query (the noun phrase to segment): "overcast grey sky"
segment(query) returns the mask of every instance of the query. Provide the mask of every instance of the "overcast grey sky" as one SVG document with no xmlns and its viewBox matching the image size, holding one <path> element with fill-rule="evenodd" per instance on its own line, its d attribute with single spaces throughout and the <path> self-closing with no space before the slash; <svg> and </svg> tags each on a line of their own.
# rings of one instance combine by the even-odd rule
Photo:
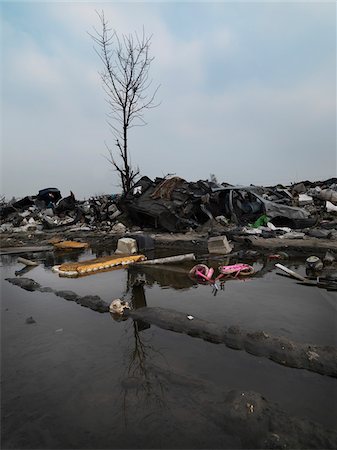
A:
<svg viewBox="0 0 337 450">
<path fill-rule="evenodd" d="M 207 179 L 212 172 L 220 181 L 242 184 L 266 184 L 287 183 L 307 179 L 325 179 L 336 175 L 336 2 L 313 3 L 277 2 L 190 2 L 106 3 L 70 2 L 11 2 L 1 3 L 2 57 L 2 184 L 1 191 L 6 197 L 32 195 L 44 187 L 58 187 L 65 196 L 72 190 L 79 199 L 98 193 L 119 192 L 117 177 L 104 158 L 106 142 L 114 145 L 106 120 L 107 107 L 98 74 L 101 66 L 88 33 L 99 23 L 95 11 L 103 9 L 112 27 L 121 33 L 140 32 L 144 24 L 146 32 L 153 35 L 151 51 L 155 59 L 150 71 L 154 82 L 161 85 L 158 95 L 161 105 L 145 114 L 148 126 L 131 130 L 130 149 L 133 163 L 139 166 L 142 175 L 153 177 L 173 173 L 188 180 Z"/>
</svg>

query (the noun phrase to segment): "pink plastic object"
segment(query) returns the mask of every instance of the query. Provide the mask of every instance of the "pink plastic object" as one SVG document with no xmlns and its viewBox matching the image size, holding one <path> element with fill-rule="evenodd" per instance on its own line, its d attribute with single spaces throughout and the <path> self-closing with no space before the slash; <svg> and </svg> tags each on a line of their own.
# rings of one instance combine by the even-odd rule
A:
<svg viewBox="0 0 337 450">
<path fill-rule="evenodd" d="M 207 275 L 207 279 L 210 281 L 213 275 L 214 271 L 214 270 L 213 268 L 209 268 L 209 271 Z"/>
<path fill-rule="evenodd" d="M 214 269 L 207 266 L 203 264 L 198 264 L 191 269 L 189 273 L 190 277 L 194 279 L 200 279 L 200 278 L 206 281 L 211 281 L 212 276 L 214 272 Z"/>
<path fill-rule="evenodd" d="M 239 275 L 250 275 L 254 273 L 254 271 L 253 267 L 247 264 L 240 263 L 242 264 L 238 264 L 226 266 L 221 266 L 220 265 L 219 270 L 222 275 L 234 275 L 235 277 Z"/>
<path fill-rule="evenodd" d="M 215 269 L 211 268 L 207 271 L 206 270 L 206 274 L 197 269 L 196 269 L 195 273 L 196 275 L 201 277 L 205 279 L 206 281 L 210 281 L 214 272 L 214 270 Z"/>
</svg>

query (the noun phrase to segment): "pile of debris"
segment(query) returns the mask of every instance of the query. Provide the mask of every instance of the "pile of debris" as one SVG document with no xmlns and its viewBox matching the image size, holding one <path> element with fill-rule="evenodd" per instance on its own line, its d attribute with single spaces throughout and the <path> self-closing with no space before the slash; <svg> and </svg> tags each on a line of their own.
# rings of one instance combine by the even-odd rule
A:
<svg viewBox="0 0 337 450">
<path fill-rule="evenodd" d="M 153 181 L 144 175 L 125 196 L 103 195 L 81 201 L 77 200 L 71 191 L 68 197 L 62 198 L 60 191 L 55 188 L 42 189 L 36 196 L 29 196 L 17 201 L 13 200 L 7 203 L 3 199 L 0 203 L 0 213 L 1 219 L 0 232 L 40 232 L 50 229 L 66 229 L 72 231 L 90 231 L 95 230 L 117 234 L 125 234 L 127 228 L 166 231 L 173 233 L 194 231 L 214 235 L 229 231 L 240 234 L 257 235 L 264 237 L 302 238 L 306 236 L 337 240 L 337 178 L 332 178 L 323 182 L 313 182 L 306 181 L 290 186 L 261 187 L 252 185 L 248 186 L 237 186 L 209 181 L 190 182 L 178 177 L 157 178 Z"/>
<path fill-rule="evenodd" d="M 77 200 L 72 191 L 68 197 L 62 198 L 60 191 L 56 188 L 41 189 L 36 196 L 28 196 L 19 200 L 13 199 L 7 203 L 3 198 L 0 203 L 0 232 L 40 232 L 50 229 L 62 229 L 66 228 L 75 231 L 81 230 L 85 231 L 98 230 L 123 234 L 127 228 L 122 224 L 117 224 L 117 217 L 121 215 L 121 211 L 117 207 L 118 196 L 114 195 L 104 195 L 92 198 L 82 201 Z"/>
<path fill-rule="evenodd" d="M 166 178 L 157 178 L 153 181 L 146 177 L 142 177 L 134 186 L 120 201 L 119 206 L 122 210 L 128 213 L 133 223 L 143 228 L 147 227 L 174 232 L 193 230 L 201 231 L 215 223 L 225 228 L 229 226 L 255 234 L 264 234 L 268 237 L 289 233 L 293 230 L 308 229 L 323 223 L 337 227 L 336 219 L 337 203 L 337 178 L 317 183 L 305 182 L 286 187 L 280 185 L 273 187 L 243 186 L 236 186 L 206 181 L 188 182 L 178 177 Z M 328 237 L 329 233 L 323 232 L 322 237 Z"/>
</svg>

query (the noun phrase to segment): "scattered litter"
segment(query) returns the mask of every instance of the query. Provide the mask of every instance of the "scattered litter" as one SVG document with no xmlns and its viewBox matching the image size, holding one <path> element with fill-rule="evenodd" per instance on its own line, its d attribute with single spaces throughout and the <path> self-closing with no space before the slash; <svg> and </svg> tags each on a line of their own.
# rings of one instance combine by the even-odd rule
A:
<svg viewBox="0 0 337 450">
<path fill-rule="evenodd" d="M 229 219 L 222 215 L 215 217 L 215 220 L 219 223 L 224 226 L 228 225 L 230 221 L 229 220 Z"/>
<path fill-rule="evenodd" d="M 327 251 L 325 255 L 323 260 L 324 262 L 324 264 L 328 265 L 333 263 L 334 262 L 336 258 L 335 257 L 331 252 Z"/>
<path fill-rule="evenodd" d="M 326 208 L 327 212 L 337 212 L 337 206 L 330 202 L 331 201 L 326 201 Z"/>
<path fill-rule="evenodd" d="M 316 352 L 312 351 L 308 351 L 307 354 L 309 361 L 315 360 L 319 359 L 319 354 Z"/>
<path fill-rule="evenodd" d="M 265 226 L 269 222 L 270 218 L 264 214 L 263 213 L 252 225 L 251 223 L 251 227 L 255 228 L 259 228 L 261 226 Z"/>
<path fill-rule="evenodd" d="M 306 268 L 313 271 L 321 271 L 323 268 L 323 263 L 321 259 L 316 256 L 311 256 L 306 259 Z"/>
<path fill-rule="evenodd" d="M 150 260 L 145 260 L 145 258 L 138 264 L 147 265 L 164 264 L 175 263 L 179 263 L 187 261 L 191 261 L 195 260 L 195 256 L 192 252 L 191 254 L 178 255 L 169 257 L 161 258 Z"/>
<path fill-rule="evenodd" d="M 135 239 L 131 238 L 120 238 L 117 244 L 117 248 L 115 252 L 117 254 L 125 254 L 127 255 L 136 254 L 138 251 L 137 243 Z"/>
<path fill-rule="evenodd" d="M 201 281 L 210 281 L 212 278 L 214 272 L 214 268 L 210 268 L 206 265 L 202 264 L 198 264 L 193 267 L 189 272 L 189 276 L 194 280 Z"/>
<path fill-rule="evenodd" d="M 279 263 L 278 263 L 274 265 L 276 267 L 283 271 L 292 277 L 303 282 L 306 282 L 307 280 L 306 278 L 295 272 L 283 265 Z"/>
<path fill-rule="evenodd" d="M 193 320 L 194 318 L 195 317 L 191 315 L 187 315 L 187 317 L 189 320 Z"/>
<path fill-rule="evenodd" d="M 28 247 L 24 246 L 25 247 L 17 247 L 1 248 L 0 251 L 0 255 L 13 254 L 27 253 L 38 252 L 42 252 L 49 251 L 53 249 L 53 247 L 48 245 L 49 246 L 45 245 L 46 246 L 32 246 Z"/>
<path fill-rule="evenodd" d="M 71 227 L 69 230 L 69 232 L 76 232 L 80 231 L 81 232 L 85 231 L 87 232 L 92 231 L 92 228 L 87 226 L 74 226 L 76 227 Z"/>
<path fill-rule="evenodd" d="M 231 265 L 225 266 L 220 266 L 219 269 L 220 275 L 216 278 L 219 279 L 225 277 L 230 277 L 235 278 L 239 276 L 249 276 L 253 274 L 254 274 L 254 268 L 251 266 L 247 264 L 242 263 L 240 264 Z"/>
<path fill-rule="evenodd" d="M 311 204 L 313 201 L 313 197 L 306 194 L 299 194 L 299 196 L 298 200 L 299 206 L 303 206 L 309 204 Z"/>
<path fill-rule="evenodd" d="M 208 250 L 210 254 L 230 254 L 233 248 L 228 241 L 226 236 L 216 236 L 218 237 L 213 237 L 208 239 Z"/>
<path fill-rule="evenodd" d="M 111 313 L 120 315 L 124 314 L 124 310 L 126 309 L 130 309 L 129 303 L 124 301 L 120 299 L 116 299 L 112 301 L 109 307 L 109 310 Z"/>
<path fill-rule="evenodd" d="M 283 259 L 281 258 L 283 257 L 279 254 L 270 254 L 272 255 L 268 255 L 268 259 L 275 260 Z"/>
<path fill-rule="evenodd" d="M 254 411 L 254 406 L 253 404 L 247 403 L 246 405 L 249 412 L 249 413 L 253 413 Z"/>
<path fill-rule="evenodd" d="M 127 229 L 125 225 L 121 223 L 116 223 L 118 224 L 113 225 L 111 229 L 111 233 L 119 234 L 120 235 L 124 235 Z"/>
<path fill-rule="evenodd" d="M 242 230 L 243 233 L 251 235 L 260 235 L 262 234 L 262 230 L 258 228 L 255 228 L 243 227 Z"/>
<path fill-rule="evenodd" d="M 39 264 L 34 261 L 29 260 L 21 257 L 18 257 L 17 262 L 20 263 L 24 264 L 26 266 L 38 266 Z"/>
<path fill-rule="evenodd" d="M 282 239 L 303 239 L 305 235 L 305 233 L 303 232 L 289 232 L 279 237 Z"/>
<path fill-rule="evenodd" d="M 276 227 L 272 222 L 268 222 L 267 224 L 267 228 L 268 228 L 273 231 L 283 231 L 287 233 L 290 233 L 292 231 L 291 228 L 287 227 Z"/>
<path fill-rule="evenodd" d="M 65 263 L 61 265 L 53 267 L 53 271 L 59 273 L 59 275 L 69 277 L 76 277 L 82 275 L 87 275 L 96 273 L 100 271 L 123 267 L 124 266 L 138 262 L 144 261 L 147 258 L 143 255 L 121 256 L 109 256 L 83 261 L 71 263 Z"/>
<path fill-rule="evenodd" d="M 337 191 L 332 189 L 322 189 L 319 187 L 314 187 L 316 188 L 308 190 L 309 195 L 311 195 L 321 200 L 328 201 L 335 205 L 337 205 Z"/>
<path fill-rule="evenodd" d="M 218 291 L 220 290 L 218 289 L 220 289 L 218 284 L 217 281 L 214 281 L 213 285 L 213 289 L 212 292 L 214 296 L 216 296 Z M 221 290 L 224 290 L 224 283 L 221 283 Z"/>
</svg>

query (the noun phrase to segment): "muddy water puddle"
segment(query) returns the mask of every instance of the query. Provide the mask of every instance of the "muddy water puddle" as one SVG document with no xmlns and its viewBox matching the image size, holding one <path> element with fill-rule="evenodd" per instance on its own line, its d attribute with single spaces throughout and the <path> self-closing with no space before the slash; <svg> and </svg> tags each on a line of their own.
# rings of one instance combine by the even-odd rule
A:
<svg viewBox="0 0 337 450">
<path fill-rule="evenodd" d="M 108 313 L 101 314 L 49 293 L 27 292 L 2 280 L 1 318 L 2 322 L 2 448 L 93 448 L 251 448 L 253 444 L 245 436 L 245 431 L 225 425 L 225 416 L 221 419 L 226 393 L 232 390 L 257 392 L 289 415 L 313 421 L 329 429 L 337 428 L 337 379 L 302 370 L 288 368 L 268 360 L 229 348 L 132 320 L 116 321 Z M 80 295 L 98 295 L 109 304 L 114 298 L 121 298 L 131 303 L 133 307 L 158 306 L 171 309 L 227 327 L 235 325 L 251 331 L 260 330 L 278 336 L 285 336 L 295 341 L 337 346 L 337 293 L 301 285 L 291 279 L 278 276 L 271 261 L 261 259 L 253 263 L 257 274 L 252 279 L 227 281 L 215 296 L 211 286 L 196 284 L 187 276 L 193 263 L 163 268 L 142 266 L 106 272 L 74 279 L 59 277 L 50 270 L 54 264 L 103 256 L 110 251 L 106 250 L 98 254 L 90 252 L 26 255 L 41 261 L 40 265 L 26 273 L 16 275 L 30 278 L 44 286 L 59 290 L 71 290 Z M 15 262 L 17 257 L 1 258 L 3 279 L 14 275 L 23 266 Z M 287 261 L 287 266 L 303 274 L 303 261 Z M 216 266 L 224 261 L 218 259 L 208 260 L 201 257 L 200 261 Z M 145 281 L 144 286 L 136 289 L 132 287 L 136 278 Z M 35 323 L 26 324 L 27 317 L 32 317 Z"/>
</svg>

